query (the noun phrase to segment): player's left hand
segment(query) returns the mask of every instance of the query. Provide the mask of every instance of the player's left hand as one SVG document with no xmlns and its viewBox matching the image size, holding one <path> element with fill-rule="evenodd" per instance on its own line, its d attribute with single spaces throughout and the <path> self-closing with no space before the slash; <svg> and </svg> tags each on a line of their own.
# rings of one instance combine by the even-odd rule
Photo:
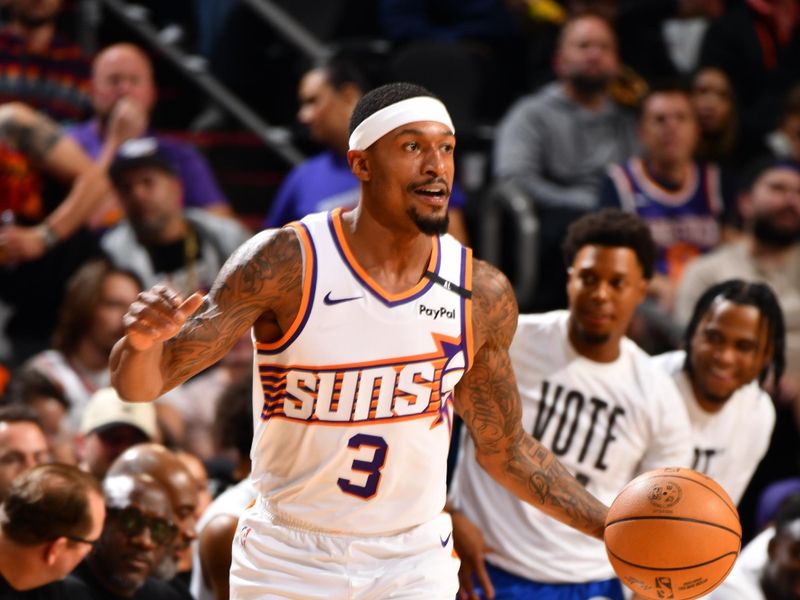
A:
<svg viewBox="0 0 800 600">
<path fill-rule="evenodd" d="M 460 585 L 459 600 L 481 600 L 475 589 L 474 583 L 475 579 L 483 591 L 483 598 L 490 600 L 495 597 L 494 589 L 485 566 L 485 555 L 493 550 L 487 546 L 479 528 L 460 512 L 454 511 L 450 513 L 453 524 L 453 539 L 454 547 L 461 561 L 461 566 L 459 570 L 459 581 Z"/>
</svg>

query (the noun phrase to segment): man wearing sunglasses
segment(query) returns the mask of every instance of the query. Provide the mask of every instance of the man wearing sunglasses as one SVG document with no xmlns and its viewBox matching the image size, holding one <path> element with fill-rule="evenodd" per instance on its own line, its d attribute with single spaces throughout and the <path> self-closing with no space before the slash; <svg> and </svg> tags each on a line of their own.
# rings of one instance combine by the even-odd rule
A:
<svg viewBox="0 0 800 600">
<path fill-rule="evenodd" d="M 167 491 L 151 476 L 145 474 L 108 476 L 102 484 L 108 516 L 101 535 L 93 551 L 66 581 L 69 591 L 77 596 L 87 596 L 97 600 L 133 599 L 162 600 L 178 600 L 192 598 L 164 582 L 150 575 L 169 549 L 178 532 L 178 528 L 172 521 L 172 508 Z"/>
</svg>

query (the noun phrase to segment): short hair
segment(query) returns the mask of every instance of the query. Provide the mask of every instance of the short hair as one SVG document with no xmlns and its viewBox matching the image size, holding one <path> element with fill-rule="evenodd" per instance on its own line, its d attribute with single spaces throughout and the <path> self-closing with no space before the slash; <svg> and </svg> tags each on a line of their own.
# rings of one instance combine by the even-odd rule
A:
<svg viewBox="0 0 800 600">
<path fill-rule="evenodd" d="M 63 387 L 34 366 L 29 364 L 22 367 L 15 373 L 10 385 L 8 396 L 10 403 L 14 403 L 29 406 L 34 399 L 42 396 L 54 399 L 66 409 L 70 409 L 70 403 L 65 394 Z"/>
<path fill-rule="evenodd" d="M 776 385 L 780 380 L 786 367 L 785 348 L 785 324 L 782 310 L 776 297 L 769 285 L 763 283 L 749 282 L 739 279 L 731 279 L 711 286 L 697 300 L 692 315 L 684 333 L 684 345 L 686 353 L 685 370 L 691 374 L 691 341 L 701 321 L 715 300 L 724 299 L 738 305 L 753 306 L 758 309 L 762 317 L 766 319 L 768 342 L 771 346 L 773 354 L 771 364 L 766 366 L 759 375 L 759 383 L 763 383 L 769 374 L 771 368 Z"/>
<path fill-rule="evenodd" d="M 560 51 L 565 41 L 569 29 L 577 22 L 588 19 L 598 20 L 604 23 L 611 34 L 615 49 L 617 53 L 619 44 L 617 32 L 613 23 L 605 16 L 598 11 L 588 8 L 587 9 L 571 15 L 567 19 L 560 27 L 556 41 L 556 52 Z"/>
<path fill-rule="evenodd" d="M 652 97 L 658 95 L 679 95 L 684 97 L 687 101 L 688 105 L 692 108 L 691 113 L 695 120 L 698 120 L 694 111 L 692 99 L 692 89 L 690 85 L 682 79 L 670 79 L 657 82 L 649 86 L 646 92 L 640 97 L 637 107 L 638 119 L 641 120 L 644 116 L 645 108 Z"/>
<path fill-rule="evenodd" d="M 328 83 L 331 87 L 338 91 L 342 89 L 345 85 L 353 85 L 363 94 L 369 87 L 365 77 L 355 63 L 340 55 L 335 55 L 316 64 L 311 70 L 320 70 L 324 73 Z"/>
<path fill-rule="evenodd" d="M 86 263 L 72 275 L 67 283 L 66 289 L 59 313 L 59 318 L 53 336 L 52 347 L 66 355 L 74 353 L 80 340 L 91 325 L 92 318 L 102 292 L 102 288 L 107 278 L 115 273 L 128 277 L 137 283 L 139 290 L 143 289 L 143 284 L 140 278 L 131 271 L 119 268 L 106 259 L 97 259 Z"/>
<path fill-rule="evenodd" d="M 647 224 L 637 215 L 614 208 L 606 208 L 583 216 L 569 225 L 562 246 L 563 255 L 567 268 L 571 266 L 577 254 L 584 246 L 593 245 L 608 247 L 623 247 L 633 250 L 641 267 L 645 279 L 652 279 L 657 251 L 651 232 Z"/>
<path fill-rule="evenodd" d="M 420 96 L 437 98 L 433 93 L 420 85 L 404 82 L 396 82 L 380 86 L 370 91 L 360 98 L 352 114 L 349 127 L 350 136 L 358 125 L 367 118 L 381 109 L 401 101 Z"/>
<path fill-rule="evenodd" d="M 26 404 L 16 403 L 12 403 L 4 406 L 0 406 L 0 423 L 31 423 L 43 430 L 42 424 L 38 415 L 34 409 Z"/>
<path fill-rule="evenodd" d="M 231 382 L 223 391 L 218 400 L 213 431 L 216 445 L 220 450 L 230 448 L 236 449 L 242 457 L 248 457 L 251 448 L 253 435 L 252 394 L 252 377 L 249 372 Z"/>
<path fill-rule="evenodd" d="M 750 192 L 755 184 L 764 174 L 764 173 L 773 169 L 790 169 L 800 174 L 800 163 L 787 158 L 783 158 L 766 155 L 755 158 L 746 165 L 739 179 L 738 186 L 740 192 Z"/>
<path fill-rule="evenodd" d="M 33 546 L 63 537 L 86 537 L 94 526 L 89 497 L 91 493 L 103 496 L 99 482 L 90 474 L 70 465 L 54 463 L 34 467 L 26 471 L 14 480 L 0 507 L 0 529 L 3 535 L 15 543 L 24 546 Z"/>
</svg>

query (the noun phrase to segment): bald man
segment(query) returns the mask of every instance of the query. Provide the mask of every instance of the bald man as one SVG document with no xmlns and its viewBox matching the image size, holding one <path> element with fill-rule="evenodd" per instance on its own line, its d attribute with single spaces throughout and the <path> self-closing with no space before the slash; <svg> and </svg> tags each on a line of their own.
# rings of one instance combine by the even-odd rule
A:
<svg viewBox="0 0 800 600">
<path fill-rule="evenodd" d="M 155 136 L 177 170 L 183 186 L 185 206 L 203 208 L 219 214 L 231 215 L 232 211 L 205 159 L 193 146 L 177 139 L 154 134 L 150 127 L 151 114 L 157 98 L 157 93 L 150 58 L 134 44 L 121 43 L 109 46 L 98 54 L 92 64 L 90 98 L 94 114 L 91 119 L 67 129 L 67 133 L 80 144 L 93 159 L 108 164 L 121 144 L 130 139 Z M 121 215 L 117 207 L 107 207 L 95 224 L 106 227 Z"/>
<path fill-rule="evenodd" d="M 180 555 L 196 537 L 196 515 L 199 498 L 197 484 L 193 476 L 176 454 L 163 446 L 152 442 L 131 447 L 116 459 L 107 472 L 107 477 L 125 474 L 132 475 L 146 474 L 150 476 L 164 487 L 172 504 L 172 519 L 179 530 L 172 544 L 171 552 L 167 552 L 160 565 L 156 567 L 155 572 L 161 579 L 172 579 L 177 572 Z"/>
</svg>

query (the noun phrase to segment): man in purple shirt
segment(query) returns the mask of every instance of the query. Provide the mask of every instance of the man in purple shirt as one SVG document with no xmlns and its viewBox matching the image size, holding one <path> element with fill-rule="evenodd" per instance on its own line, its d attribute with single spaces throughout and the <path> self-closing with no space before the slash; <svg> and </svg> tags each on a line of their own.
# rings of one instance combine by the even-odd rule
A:
<svg viewBox="0 0 800 600">
<path fill-rule="evenodd" d="M 132 44 L 122 43 L 107 47 L 97 55 L 92 65 L 91 96 L 94 118 L 66 130 L 93 159 L 110 163 L 116 148 L 128 139 L 154 136 L 149 127 L 150 112 L 157 98 L 151 63 L 143 51 Z M 232 212 L 206 161 L 194 147 L 177 139 L 155 135 L 159 140 L 159 147 L 176 167 L 184 189 L 184 202 L 186 206 L 206 209 L 230 217 Z M 96 225 L 106 227 L 112 224 L 120 215 L 110 208 Z"/>
<path fill-rule="evenodd" d="M 358 71 L 349 63 L 340 59 L 334 59 L 325 64 L 311 69 L 301 79 L 298 92 L 300 108 L 297 119 L 307 127 L 313 140 L 328 148 L 294 168 L 286 177 L 276 195 L 264 223 L 264 228 L 273 228 L 301 218 L 308 214 L 340 207 L 355 207 L 359 198 L 359 181 L 351 171 L 346 158 L 348 146 L 348 129 L 352 111 L 367 87 Z M 448 232 L 465 245 L 468 241 L 463 212 L 465 198 L 459 186 L 455 184 L 451 194 L 448 213 L 449 219 Z"/>
</svg>

